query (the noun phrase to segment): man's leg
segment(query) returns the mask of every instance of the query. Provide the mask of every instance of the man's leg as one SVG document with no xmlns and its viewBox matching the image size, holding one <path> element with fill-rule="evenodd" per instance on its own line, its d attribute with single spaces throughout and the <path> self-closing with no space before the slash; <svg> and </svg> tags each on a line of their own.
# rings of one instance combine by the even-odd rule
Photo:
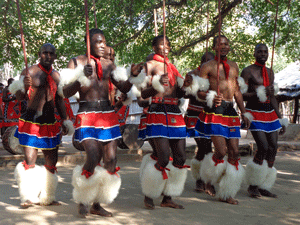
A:
<svg viewBox="0 0 300 225">
<path fill-rule="evenodd" d="M 261 197 L 261 194 L 258 189 L 261 184 L 265 181 L 267 174 L 267 167 L 266 163 L 264 163 L 269 146 L 267 137 L 267 133 L 262 131 L 251 131 L 252 135 L 257 145 L 257 151 L 255 155 L 254 156 L 253 160 L 249 161 L 246 167 L 246 178 L 249 186 L 248 188 L 248 192 L 250 196 L 255 198 L 257 197 Z"/>
<path fill-rule="evenodd" d="M 278 138 L 278 133 L 277 131 L 269 133 L 265 133 L 268 141 L 268 149 L 265 158 L 267 162 L 268 166 L 268 170 L 267 168 L 268 173 L 266 177 L 266 179 L 258 189 L 261 195 L 268 197 L 278 198 L 277 197 L 277 195 L 270 192 L 270 191 L 274 184 L 276 179 L 277 174 L 277 170 L 273 167 L 274 164 L 278 146 L 277 144 Z"/>
<path fill-rule="evenodd" d="M 192 161 L 192 170 L 193 176 L 196 180 L 196 186 L 195 191 L 198 192 L 204 192 L 205 190 L 205 182 L 201 179 L 200 174 L 200 169 L 203 158 L 204 160 L 205 155 L 211 152 L 212 152 L 212 148 L 211 143 L 212 143 L 211 139 L 203 138 L 195 138 L 195 140 L 197 144 L 198 149 L 195 157 Z"/>
<path fill-rule="evenodd" d="M 173 156 L 173 166 L 170 165 L 170 170 L 169 175 L 164 192 L 164 197 L 161 203 L 162 208 L 163 207 L 167 207 L 179 209 L 184 209 L 184 207 L 174 202 L 173 203 L 172 197 L 176 196 L 180 196 L 183 190 L 187 175 L 187 169 L 184 165 L 186 160 L 186 156 L 185 149 L 186 144 L 185 139 L 176 139 L 174 140 L 169 140 L 169 141 Z"/>
<path fill-rule="evenodd" d="M 98 195 L 98 200 L 100 201 L 95 201 L 92 206 L 90 210 L 90 213 L 106 217 L 112 217 L 112 213 L 104 209 L 100 204 L 102 202 L 107 204 L 108 203 L 112 202 L 117 195 L 118 193 L 121 181 L 118 174 L 117 173 L 118 169 L 116 168 L 117 158 L 116 154 L 118 141 L 114 139 L 114 141 L 104 143 L 100 143 L 101 147 L 102 150 L 103 148 L 103 157 L 104 167 L 106 171 L 103 171 L 103 181 L 99 188 L 100 191 Z"/>
</svg>

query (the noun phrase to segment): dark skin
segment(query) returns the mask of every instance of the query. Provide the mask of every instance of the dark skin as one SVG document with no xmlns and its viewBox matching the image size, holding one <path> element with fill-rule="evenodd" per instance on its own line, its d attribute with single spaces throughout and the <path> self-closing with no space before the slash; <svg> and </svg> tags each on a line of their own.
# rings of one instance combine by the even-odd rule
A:
<svg viewBox="0 0 300 225">
<path fill-rule="evenodd" d="M 208 153 L 212 151 L 211 145 L 211 141 L 210 139 L 202 138 L 194 138 L 196 143 L 197 143 L 198 150 L 196 154 L 195 158 L 199 161 L 203 160 L 204 156 Z M 204 191 L 208 194 L 213 196 L 215 195 L 215 191 L 213 186 L 210 188 L 206 190 L 205 188 L 206 184 L 200 179 L 196 181 L 196 186 L 195 191 L 198 192 L 204 192 Z M 185 81 L 186 85 L 189 86 L 192 82 L 193 78 L 192 78 L 191 74 L 198 76 L 200 75 L 200 70 L 197 68 L 186 74 Z M 189 99 L 189 104 L 194 105 L 199 105 L 199 101 L 197 101 L 195 97 L 191 95 L 187 95 L 189 96 L 184 96 Z M 214 55 L 207 54 L 203 61 L 201 61 L 201 66 L 208 61 L 212 60 L 214 59 Z M 202 96 L 206 96 L 206 92 L 199 92 L 198 94 Z"/>
<path fill-rule="evenodd" d="M 178 139 L 170 140 L 166 138 L 152 138 L 150 143 L 156 153 L 157 153 L 158 159 L 157 163 L 155 165 L 157 169 L 159 166 L 166 167 L 169 162 L 170 153 L 169 149 L 171 149 L 174 158 L 173 165 L 183 165 L 186 159 L 185 152 L 185 139 Z M 151 59 L 152 60 L 147 61 L 145 65 L 147 75 L 153 76 L 156 75 L 161 75 L 160 83 L 164 86 L 164 93 L 159 93 L 151 86 L 150 86 L 142 91 L 142 98 L 147 99 L 154 96 L 158 97 L 179 98 L 183 96 L 183 92 L 179 90 L 177 83 L 173 86 L 169 85 L 168 76 L 165 72 L 164 63 L 156 61 Z M 153 48 L 154 52 L 157 54 L 168 56 L 170 49 L 170 43 L 165 39 L 165 45 L 162 37 Z M 184 207 L 174 202 L 170 196 L 164 196 L 164 197 L 161 203 L 161 207 L 168 207 L 172 208 L 183 209 Z M 145 195 L 144 201 L 146 208 L 151 209 L 155 208 L 153 200 Z"/>
<path fill-rule="evenodd" d="M 109 79 L 121 92 L 126 93 L 131 89 L 132 85 L 129 81 L 122 82 L 118 82 L 112 77 L 112 72 L 116 67 L 113 62 L 109 59 L 104 58 L 104 56 L 106 45 L 106 41 L 104 35 L 97 33 L 90 37 L 91 41 L 90 43 L 91 55 L 102 58 L 100 59 L 103 71 L 103 75 L 102 80 L 99 79 L 96 72 L 96 66 L 95 61 L 91 59 L 90 63 L 88 63 L 88 59 L 86 55 L 81 55 L 76 57 L 77 63 L 84 66 L 84 73 L 90 80 L 92 84 L 88 87 L 81 87 L 78 81 L 64 87 L 64 95 L 68 97 L 72 96 L 78 91 L 80 95 L 80 101 L 84 101 L 91 102 L 101 100 L 109 100 Z M 117 161 L 116 154 L 118 140 L 115 140 L 107 142 L 101 142 L 96 140 L 88 139 L 81 142 L 87 155 L 86 161 L 82 169 L 94 174 L 94 170 L 98 163 L 103 159 L 105 169 L 110 173 L 114 173 L 115 171 Z M 112 213 L 105 210 L 98 202 L 94 202 L 89 213 L 107 217 L 111 217 Z M 132 76 L 136 76 L 141 72 L 143 63 L 142 63 L 136 65 L 132 64 L 131 71 Z M 79 215 L 84 218 L 88 213 L 88 206 L 79 203 Z M 68 68 L 75 69 L 74 61 L 70 60 L 68 64 Z"/>
<path fill-rule="evenodd" d="M 47 83 L 47 79 L 46 79 L 48 75 L 39 68 L 38 65 L 34 65 L 28 68 L 28 73 L 30 76 L 24 78 L 24 84 L 32 87 L 31 97 L 28 101 L 28 109 L 35 110 L 38 114 L 38 112 L 42 112 L 44 106 L 46 102 L 50 103 L 53 108 L 54 106 L 54 100 L 60 116 L 63 120 L 68 119 L 67 116 L 64 103 L 63 98 L 56 93 L 55 100 L 50 93 L 50 89 Z M 50 44 L 46 44 L 41 47 L 39 54 L 39 60 L 41 65 L 47 70 L 49 70 L 57 56 L 56 55 L 54 46 Z M 45 165 L 50 166 L 55 166 L 57 162 L 58 156 L 58 147 L 53 150 L 42 150 L 45 160 Z M 35 165 L 36 159 L 37 159 L 38 149 L 33 148 L 29 147 L 23 147 L 25 156 L 25 160 L 28 165 Z M 51 75 L 57 85 L 58 85 L 59 81 L 59 73 L 54 69 L 51 74 Z M 22 100 L 27 99 L 27 95 L 19 91 L 16 94 L 18 100 L 22 101 Z M 26 208 L 32 204 L 31 202 L 27 201 L 21 206 Z M 67 128 L 62 124 L 63 135 L 67 134 Z M 23 70 L 20 76 L 25 76 L 27 70 Z M 61 204 L 55 201 L 49 205 L 59 205 Z M 50 169 L 46 167 L 46 169 L 53 173 L 56 171 L 54 169 Z"/>
<path fill-rule="evenodd" d="M 262 165 L 264 159 L 267 160 L 269 166 L 271 169 L 274 163 L 277 150 L 278 132 L 276 131 L 268 133 L 261 131 L 251 131 L 252 134 L 258 146 L 258 150 L 255 155 L 253 161 L 257 164 Z M 263 85 L 262 68 L 254 64 L 247 67 L 242 71 L 241 75 L 248 84 L 248 92 L 243 95 L 245 101 L 252 102 L 257 102 L 258 100 L 256 92 L 256 88 L 261 85 Z M 278 104 L 274 94 L 274 74 L 269 67 L 267 69 L 270 85 L 266 87 L 266 94 L 278 117 L 279 118 L 283 118 L 279 110 Z M 261 44 L 256 47 L 254 54 L 255 59 L 259 64 L 264 65 L 267 60 L 269 55 L 267 46 Z M 263 195 L 270 197 L 277 197 L 276 195 L 266 190 L 259 190 L 257 186 L 249 186 L 248 191 L 251 197 L 259 197 Z M 278 134 L 285 134 L 286 128 L 284 125 Z"/>
<path fill-rule="evenodd" d="M 243 102 L 243 98 L 238 85 L 237 80 L 239 72 L 238 71 L 238 67 L 236 63 L 228 60 L 227 62 L 230 66 L 230 70 L 228 80 L 226 78 L 224 69 L 221 63 L 219 65 L 220 76 L 219 77 L 219 94 L 215 96 L 213 101 L 216 106 L 221 105 L 222 100 L 230 101 L 234 98 L 241 112 L 243 121 L 246 129 L 250 127 L 250 121 L 242 115 L 246 112 Z M 232 159 L 237 161 L 239 152 L 238 147 L 239 139 L 225 139 L 224 137 L 216 136 L 211 136 L 211 139 L 215 147 L 215 151 L 214 155 L 219 159 L 222 160 L 228 151 L 228 160 Z M 209 79 L 210 86 L 210 90 L 213 90 L 217 92 L 218 88 L 217 83 L 217 71 L 218 63 L 216 60 L 212 60 L 202 65 L 200 72 L 200 77 L 205 79 Z M 220 37 L 220 49 L 218 46 L 219 39 L 213 49 L 217 56 L 220 51 L 220 58 L 224 60 L 230 50 L 228 38 Z M 227 199 L 220 199 L 220 201 L 224 201 L 230 204 L 238 204 L 238 201 L 231 197 Z M 200 92 L 197 97 L 204 99 Z M 208 184 L 207 188 L 210 189 L 212 185 Z"/>
<path fill-rule="evenodd" d="M 10 79 L 8 85 L 8 86 L 3 89 L 3 94 L 2 101 L 6 103 L 8 103 L 8 102 L 16 100 L 16 96 L 11 94 L 10 95 L 8 94 L 9 92 L 8 88 L 10 85 L 14 80 L 12 79 Z M 2 127 L 1 130 L 1 135 L 3 135 L 5 131 L 8 127 Z M 1 111 L 1 117 L 3 120 L 3 115 Z"/>
</svg>

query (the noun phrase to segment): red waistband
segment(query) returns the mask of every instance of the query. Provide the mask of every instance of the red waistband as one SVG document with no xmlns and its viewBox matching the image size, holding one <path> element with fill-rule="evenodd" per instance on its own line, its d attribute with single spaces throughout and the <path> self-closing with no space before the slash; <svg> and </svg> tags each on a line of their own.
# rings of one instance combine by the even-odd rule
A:
<svg viewBox="0 0 300 225">
<path fill-rule="evenodd" d="M 194 110 L 192 111 L 202 112 L 204 107 L 203 106 L 189 105 L 188 104 L 188 109 L 186 110 Z"/>
<path fill-rule="evenodd" d="M 177 105 L 178 103 L 178 98 L 170 98 L 156 97 L 152 97 L 152 99 L 151 103 L 157 103 L 164 104 Z"/>
</svg>

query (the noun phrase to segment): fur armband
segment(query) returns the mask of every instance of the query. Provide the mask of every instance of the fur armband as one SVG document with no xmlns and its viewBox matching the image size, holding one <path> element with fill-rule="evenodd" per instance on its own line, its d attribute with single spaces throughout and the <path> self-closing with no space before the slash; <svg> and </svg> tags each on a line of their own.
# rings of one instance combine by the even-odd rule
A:
<svg viewBox="0 0 300 225">
<path fill-rule="evenodd" d="M 243 94 L 247 92 L 248 90 L 248 86 L 245 82 L 243 77 L 238 77 L 238 79 L 237 79 L 240 89 L 241 93 Z"/>
<path fill-rule="evenodd" d="M 184 83 L 184 79 L 179 77 L 175 78 L 177 79 L 177 83 L 178 87 L 182 88 L 180 87 L 182 87 Z"/>
<path fill-rule="evenodd" d="M 118 82 L 122 81 L 126 81 L 130 76 L 131 72 L 131 67 L 126 67 L 128 68 L 122 67 L 116 67 L 116 69 L 112 72 L 114 80 L 116 80 Z"/>
<path fill-rule="evenodd" d="M 283 118 L 279 119 L 279 121 L 282 127 L 283 126 L 288 127 L 289 122 L 287 118 Z"/>
<path fill-rule="evenodd" d="M 89 78 L 85 76 L 84 72 L 84 68 L 82 65 L 78 65 L 75 69 L 65 69 L 61 70 L 60 75 L 60 81 L 59 86 L 65 87 L 63 86 L 76 82 L 74 81 L 78 81 L 79 82 L 81 86 L 88 87 L 91 85 L 91 82 Z"/>
<path fill-rule="evenodd" d="M 59 85 L 58 84 L 57 91 L 58 95 L 62 97 L 62 98 L 66 98 L 65 97 L 63 93 L 63 86 Z"/>
<path fill-rule="evenodd" d="M 266 90 L 265 86 L 261 85 L 256 89 L 256 91 L 257 95 L 260 102 L 266 102 L 267 100 Z"/>
<path fill-rule="evenodd" d="M 198 99 L 197 95 L 198 91 L 201 91 L 206 92 L 209 88 L 210 84 L 208 79 L 205 79 L 198 76 L 192 74 L 193 79 L 192 84 L 188 87 L 186 89 L 186 94 L 188 95 L 192 95 L 196 97 Z"/>
<path fill-rule="evenodd" d="M 279 91 L 279 87 L 277 83 L 274 83 L 274 95 L 276 96 L 277 95 Z"/>
<path fill-rule="evenodd" d="M 75 131 L 73 124 L 73 122 L 69 120 L 65 120 L 64 119 L 63 124 L 67 129 L 67 133 L 68 131 L 67 135 L 69 136 L 73 135 L 73 134 Z"/>
<path fill-rule="evenodd" d="M 132 89 L 130 89 L 130 91 L 126 93 L 126 97 L 127 97 L 125 101 L 122 101 L 122 104 L 125 105 L 130 105 L 132 102 L 133 97 L 134 99 L 134 95 Z M 122 92 L 119 90 L 117 90 L 116 95 L 117 99 L 120 98 L 121 98 L 121 96 Z"/>
<path fill-rule="evenodd" d="M 26 76 L 21 76 L 19 80 L 17 80 L 13 81 L 11 85 L 8 88 L 8 89 L 12 94 L 16 94 L 18 90 L 19 91 L 22 91 L 20 92 L 25 93 L 24 77 Z"/>
<path fill-rule="evenodd" d="M 214 103 L 213 102 L 214 99 L 217 94 L 217 92 L 212 90 L 210 90 L 207 94 L 206 96 L 207 106 L 211 108 L 212 108 Z"/>
<path fill-rule="evenodd" d="M 164 93 L 164 91 L 165 91 L 163 86 L 160 82 L 160 80 L 161 76 L 159 75 L 154 75 L 152 81 L 152 86 L 154 89 L 160 93 Z"/>
<path fill-rule="evenodd" d="M 143 69 L 136 77 L 132 76 L 129 77 L 129 81 L 131 84 L 135 84 L 137 86 L 141 85 L 145 80 L 147 75 L 145 69 Z M 130 70 L 130 74 L 131 76 L 131 72 Z"/>
<path fill-rule="evenodd" d="M 247 118 L 250 122 L 251 123 L 252 122 L 254 118 L 252 114 L 249 112 L 247 112 L 243 114 L 242 115 Z"/>
</svg>

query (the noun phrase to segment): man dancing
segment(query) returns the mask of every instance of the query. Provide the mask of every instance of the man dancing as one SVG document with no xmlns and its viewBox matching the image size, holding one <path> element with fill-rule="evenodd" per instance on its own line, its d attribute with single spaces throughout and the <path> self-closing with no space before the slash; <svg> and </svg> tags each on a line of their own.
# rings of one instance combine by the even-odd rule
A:
<svg viewBox="0 0 300 225">
<path fill-rule="evenodd" d="M 63 92 L 66 97 L 70 97 L 78 91 L 80 95 L 80 104 L 75 123 L 75 139 L 82 144 L 87 155 L 85 165 L 74 167 L 72 182 L 73 188 L 73 198 L 79 205 L 79 215 L 82 217 L 87 217 L 89 204 L 93 204 L 89 213 L 109 217 L 113 214 L 105 210 L 100 204 L 108 204 L 112 202 L 118 194 L 121 183 L 120 175 L 117 173 L 120 168 L 116 167 L 117 159 L 116 155 L 117 145 L 117 139 L 121 138 L 118 119 L 109 99 L 109 89 L 111 81 L 122 93 L 127 93 L 138 78 L 136 76 L 141 72 L 143 63 L 134 65 L 127 70 L 123 68 L 116 68 L 112 61 L 104 58 L 104 50 L 106 46 L 106 41 L 103 32 L 98 29 L 90 29 L 90 37 L 91 61 L 89 65 L 87 55 L 81 55 L 70 60 L 68 64 L 68 69 L 62 70 L 62 85 L 64 85 Z M 103 158 L 103 165 L 101 162 Z"/>
<path fill-rule="evenodd" d="M 199 114 L 199 119 L 195 128 L 200 133 L 210 135 L 215 148 L 215 152 L 207 154 L 203 160 L 200 171 L 200 175 L 204 182 L 220 188 L 216 194 L 220 200 L 232 204 L 238 204 L 234 197 L 239 189 L 244 177 L 244 171 L 243 166 L 239 163 L 238 152 L 238 143 L 240 136 L 240 123 L 238 115 L 234 109 L 232 99 L 234 98 L 241 112 L 242 119 L 247 129 L 251 123 L 246 116 L 247 115 L 243 104 L 243 100 L 238 81 L 238 68 L 236 63 L 228 60 L 226 56 L 230 51 L 229 40 L 223 35 L 214 38 L 213 47 L 217 57 L 220 52 L 220 64 L 218 65 L 218 57 L 206 63 L 201 67 L 200 74 L 200 78 L 208 79 L 209 83 L 209 91 L 206 95 L 207 105 L 202 114 Z M 219 65 L 220 74 L 218 79 L 217 70 Z M 199 93 L 198 98 L 204 98 Z M 225 154 L 228 153 L 228 158 Z M 219 94 L 217 93 L 219 89 Z"/>
<path fill-rule="evenodd" d="M 277 172 L 273 165 L 274 163 L 277 152 L 278 130 L 280 130 L 280 134 L 284 133 L 288 124 L 288 119 L 283 119 L 278 107 L 277 101 L 275 97 L 274 74 L 265 64 L 268 58 L 268 47 L 264 44 L 258 44 L 255 48 L 254 56 L 256 60 L 255 64 L 248 66 L 242 71 L 241 75 L 249 87 L 248 92 L 243 94 L 244 100 L 247 101 L 246 107 L 246 111 L 251 113 L 253 116 L 253 122 L 251 123 L 250 130 L 257 145 L 257 150 L 253 159 L 249 161 L 246 167 L 246 179 L 249 186 L 248 191 L 251 197 L 261 197 L 261 195 L 269 197 L 278 197 L 269 191 L 275 183 Z"/>
<path fill-rule="evenodd" d="M 18 128 L 15 134 L 24 150 L 25 158 L 24 162 L 17 164 L 15 171 L 15 177 L 17 181 L 21 200 L 21 207 L 26 208 L 35 203 L 43 205 L 58 205 L 59 203 L 55 201 L 55 193 L 58 182 L 56 165 L 58 158 L 58 148 L 60 144 L 61 136 L 60 126 L 62 125 L 63 134 L 74 131 L 72 122 L 67 117 L 63 99 L 62 97 L 58 95 L 57 88 L 60 78 L 58 72 L 51 67 L 56 57 L 56 52 L 55 48 L 52 44 L 46 43 L 41 48 L 39 52 L 39 64 L 28 68 L 29 77 L 25 77 L 26 69 L 21 74 L 20 80 L 16 81 L 10 85 L 9 89 L 11 93 L 16 94 L 18 100 L 23 100 L 28 98 L 28 107 L 25 113 L 20 118 Z M 41 166 L 35 165 L 39 148 L 42 150 L 45 158 L 45 165 Z M 55 105 L 63 121 L 61 125 L 56 120 L 54 114 L 54 109 Z M 25 92 L 26 85 L 30 87 L 27 95 Z"/>
<path fill-rule="evenodd" d="M 142 98 L 147 99 L 151 97 L 151 104 L 148 110 L 145 123 L 147 127 L 143 130 L 145 139 L 152 140 L 151 144 L 157 154 L 157 159 L 151 159 L 149 154 L 144 157 L 141 165 L 140 172 L 142 191 L 145 196 L 144 200 L 145 206 L 149 209 L 155 209 L 153 199 L 163 195 L 163 199 L 161 203 L 161 207 L 168 207 L 180 209 L 185 208 L 182 206 L 173 202 L 172 197 L 180 195 L 183 191 L 187 173 L 187 166 L 184 165 L 186 159 L 185 152 L 186 127 L 180 110 L 178 106 L 178 99 L 182 97 L 184 93 L 181 89 L 179 83 L 183 84 L 183 79 L 174 65 L 170 63 L 167 57 L 170 50 L 170 44 L 168 38 L 164 39 L 164 36 L 158 36 L 153 39 L 152 46 L 155 53 L 152 60 L 147 61 L 145 66 L 147 75 L 152 77 L 148 87 L 142 90 Z M 174 160 L 169 164 L 170 154 L 170 148 L 172 152 Z"/>
</svg>

